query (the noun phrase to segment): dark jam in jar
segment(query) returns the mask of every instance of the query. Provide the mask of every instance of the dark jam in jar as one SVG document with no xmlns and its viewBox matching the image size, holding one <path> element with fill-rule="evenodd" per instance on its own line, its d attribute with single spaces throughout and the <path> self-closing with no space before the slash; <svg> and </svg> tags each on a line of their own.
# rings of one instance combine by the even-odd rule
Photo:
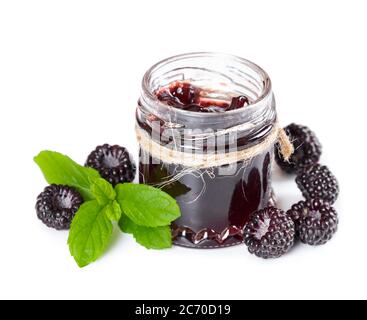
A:
<svg viewBox="0 0 367 320">
<path fill-rule="evenodd" d="M 140 182 L 159 187 L 177 200 L 181 210 L 181 217 L 172 226 L 174 241 L 176 245 L 198 248 L 214 248 L 231 246 L 242 242 L 242 230 L 251 213 L 272 203 L 271 175 L 274 149 L 272 145 L 248 158 L 212 166 L 197 166 L 195 161 L 191 167 L 186 161 L 182 164 L 166 155 L 171 150 L 185 153 L 212 154 L 209 152 L 224 153 L 246 150 L 259 144 L 268 137 L 276 123 L 275 105 L 268 76 L 263 70 L 246 60 L 230 56 L 206 53 L 185 55 L 168 59 L 158 64 L 148 71 L 143 82 L 143 91 L 137 111 L 137 128 L 156 143 L 166 149 L 166 153 L 158 155 L 141 143 L 140 156 Z M 232 149 L 234 142 L 236 147 Z"/>
<path fill-rule="evenodd" d="M 195 86 L 188 82 L 183 82 L 177 81 L 172 83 L 168 86 L 160 89 L 155 93 L 158 99 L 169 106 L 182 110 L 194 112 L 211 113 L 218 113 L 225 112 L 242 108 L 250 104 L 249 98 L 245 96 L 233 97 L 231 101 L 227 101 L 219 99 L 207 98 L 210 92 Z"/>
</svg>

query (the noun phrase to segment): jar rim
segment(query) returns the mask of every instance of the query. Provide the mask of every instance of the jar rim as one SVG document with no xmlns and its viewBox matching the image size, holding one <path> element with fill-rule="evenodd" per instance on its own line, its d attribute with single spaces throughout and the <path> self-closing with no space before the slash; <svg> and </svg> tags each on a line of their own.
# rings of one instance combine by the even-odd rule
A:
<svg viewBox="0 0 367 320">
<path fill-rule="evenodd" d="M 218 58 L 230 60 L 244 65 L 250 68 L 260 76 L 264 86 L 261 94 L 255 101 L 245 108 L 227 111 L 224 113 L 230 116 L 234 116 L 243 112 L 245 110 L 250 111 L 256 108 L 266 100 L 272 92 L 272 85 L 271 80 L 266 71 L 256 64 L 251 61 L 238 56 L 224 53 L 214 52 L 193 52 L 173 56 L 160 61 L 152 66 L 144 75 L 142 83 L 142 90 L 143 94 L 150 102 L 158 105 L 161 107 L 169 107 L 159 100 L 154 93 L 150 85 L 151 76 L 162 67 L 174 62 L 187 59 L 198 58 Z M 212 118 L 223 117 L 223 113 L 201 113 L 175 108 L 175 112 L 183 116 L 196 117 L 203 117 L 203 116 Z"/>
</svg>

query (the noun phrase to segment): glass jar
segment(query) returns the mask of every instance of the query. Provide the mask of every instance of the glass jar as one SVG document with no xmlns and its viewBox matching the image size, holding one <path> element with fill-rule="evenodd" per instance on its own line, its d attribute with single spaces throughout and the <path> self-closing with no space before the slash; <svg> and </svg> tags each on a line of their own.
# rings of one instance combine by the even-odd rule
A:
<svg viewBox="0 0 367 320">
<path fill-rule="evenodd" d="M 141 96 L 137 110 L 137 131 L 140 144 L 140 182 L 160 188 L 175 198 L 180 206 L 182 216 L 172 226 L 175 245 L 198 248 L 214 248 L 231 246 L 242 243 L 242 230 L 251 213 L 268 205 L 272 200 L 271 176 L 274 151 L 274 134 L 277 124 L 277 117 L 270 79 L 266 72 L 252 62 L 235 56 L 213 53 L 193 53 L 173 57 L 158 63 L 147 72 L 143 80 Z M 219 113 L 204 113 L 182 110 L 168 105 L 158 100 L 156 93 L 159 89 L 177 81 L 184 81 L 202 89 L 208 98 L 228 100 L 240 96 L 246 96 L 252 104 L 236 110 Z"/>
</svg>

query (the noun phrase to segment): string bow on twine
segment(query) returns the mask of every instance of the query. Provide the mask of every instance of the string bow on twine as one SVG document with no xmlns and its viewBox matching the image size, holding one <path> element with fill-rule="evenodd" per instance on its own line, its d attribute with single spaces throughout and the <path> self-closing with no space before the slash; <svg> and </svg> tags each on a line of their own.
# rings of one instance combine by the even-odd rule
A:
<svg viewBox="0 0 367 320">
<path fill-rule="evenodd" d="M 194 169 L 204 169 L 229 165 L 241 161 L 245 162 L 266 151 L 278 142 L 279 146 L 279 150 L 285 161 L 289 161 L 290 157 L 294 152 L 294 148 L 285 131 L 277 123 L 266 137 L 266 138 L 257 144 L 241 150 L 228 152 L 198 153 L 194 153 L 182 152 L 182 151 L 164 146 L 153 140 L 146 131 L 137 126 L 136 129 L 137 138 L 142 149 L 150 154 L 153 158 L 158 159 L 165 163 L 179 165 Z M 234 131 L 232 127 L 230 130 L 223 130 L 212 135 L 212 136 L 224 135 Z M 238 126 L 235 130 L 241 130 Z"/>
</svg>

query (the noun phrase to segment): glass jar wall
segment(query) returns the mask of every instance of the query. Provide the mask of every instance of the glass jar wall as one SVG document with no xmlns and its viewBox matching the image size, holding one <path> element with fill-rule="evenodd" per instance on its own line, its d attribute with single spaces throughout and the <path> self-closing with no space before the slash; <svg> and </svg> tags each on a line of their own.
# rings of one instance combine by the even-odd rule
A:
<svg viewBox="0 0 367 320">
<path fill-rule="evenodd" d="M 175 245 L 199 248 L 213 248 L 231 246 L 242 242 L 242 229 L 251 213 L 266 206 L 272 201 L 271 174 L 273 162 L 274 145 L 270 139 L 276 129 L 277 119 L 270 78 L 260 67 L 244 59 L 228 55 L 212 53 L 193 53 L 170 58 L 155 65 L 146 74 L 143 81 L 142 92 L 137 110 L 137 132 L 141 146 L 140 153 L 140 182 L 161 188 L 175 198 L 180 206 L 182 215 L 172 226 Z M 183 96 L 182 85 L 190 85 L 191 91 L 200 95 L 200 106 L 191 103 L 189 107 L 175 105 L 160 97 L 161 91 L 178 84 L 178 90 L 174 94 Z M 249 103 L 240 108 L 232 108 L 233 102 L 238 101 L 238 97 L 243 97 Z"/>
</svg>

